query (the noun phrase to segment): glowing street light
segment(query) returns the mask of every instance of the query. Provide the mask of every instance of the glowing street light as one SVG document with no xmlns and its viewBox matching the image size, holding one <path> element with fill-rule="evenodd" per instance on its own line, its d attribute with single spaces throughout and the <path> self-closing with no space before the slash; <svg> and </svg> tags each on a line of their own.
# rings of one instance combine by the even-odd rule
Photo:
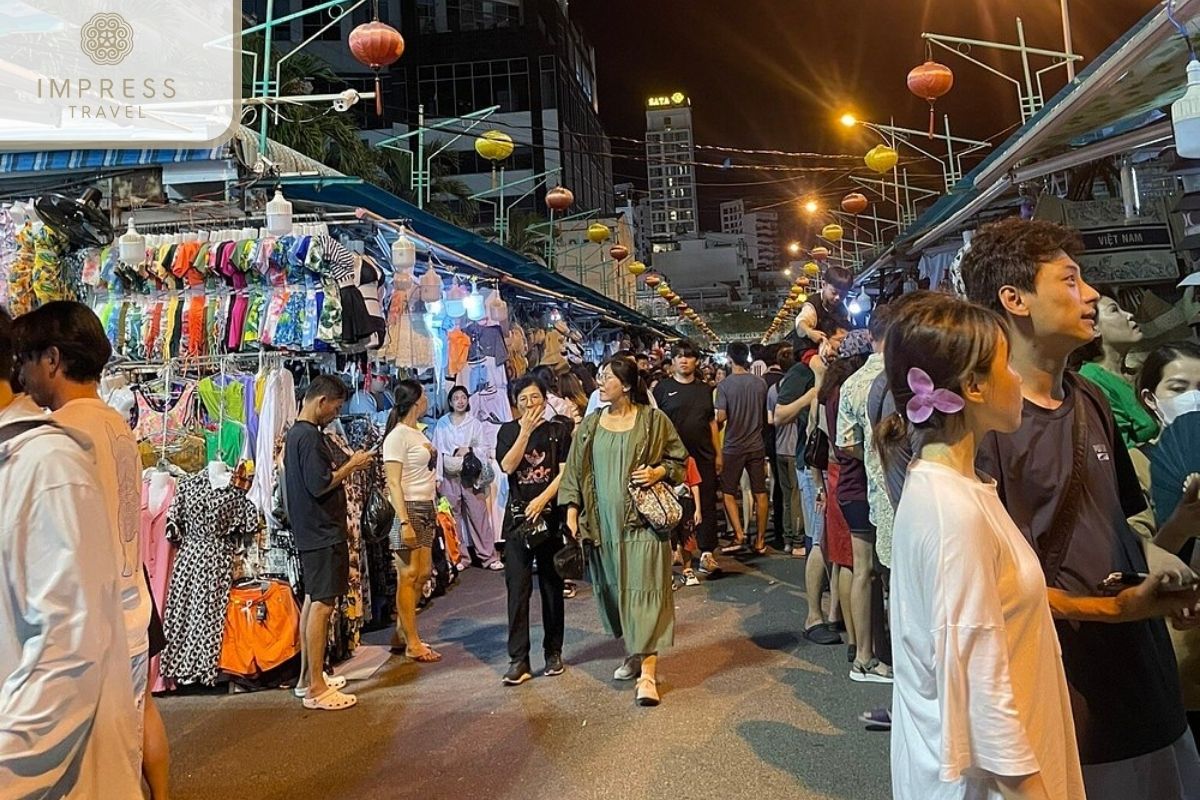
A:
<svg viewBox="0 0 1200 800">
<path fill-rule="evenodd" d="M 802 247 L 799 242 L 793 241 L 788 246 L 788 252 L 792 255 L 797 255 L 801 253 Z"/>
<path fill-rule="evenodd" d="M 792 272 L 791 268 L 785 268 L 783 272 L 784 272 L 784 275 L 790 278 L 792 274 Z"/>
<path fill-rule="evenodd" d="M 810 200 L 805 203 L 803 207 L 806 213 L 810 214 L 814 214 L 819 211 L 820 207 L 816 200 Z"/>
<path fill-rule="evenodd" d="M 839 121 L 843 126 L 852 128 L 858 124 L 857 118 L 853 114 L 847 113 L 841 116 Z"/>
</svg>

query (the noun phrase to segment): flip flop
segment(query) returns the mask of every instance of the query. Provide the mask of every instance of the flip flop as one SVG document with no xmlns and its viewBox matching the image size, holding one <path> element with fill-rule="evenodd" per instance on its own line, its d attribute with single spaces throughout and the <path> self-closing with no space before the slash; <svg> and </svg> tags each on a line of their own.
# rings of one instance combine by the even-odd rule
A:
<svg viewBox="0 0 1200 800">
<path fill-rule="evenodd" d="M 357 698 L 353 695 L 345 694 L 336 689 L 331 688 L 319 697 L 314 699 L 306 697 L 303 701 L 304 708 L 311 710 L 327 710 L 332 711 L 348 709 L 357 704 Z"/>
<path fill-rule="evenodd" d="M 410 654 L 406 652 L 406 656 L 412 661 L 419 663 L 435 663 L 442 660 L 442 656 L 427 645 L 425 650 L 421 653 L 416 655 Z"/>
<path fill-rule="evenodd" d="M 830 627 L 827 623 L 823 623 L 812 626 L 804 631 L 804 638 L 815 644 L 822 645 L 833 645 L 842 643 L 841 637 L 834 631 Z"/>
<path fill-rule="evenodd" d="M 338 690 L 346 687 L 347 681 L 344 676 L 323 673 L 324 680 L 328 688 Z M 308 691 L 307 687 L 298 687 L 293 688 L 294 695 L 299 698 L 303 698 L 307 696 Z"/>
</svg>

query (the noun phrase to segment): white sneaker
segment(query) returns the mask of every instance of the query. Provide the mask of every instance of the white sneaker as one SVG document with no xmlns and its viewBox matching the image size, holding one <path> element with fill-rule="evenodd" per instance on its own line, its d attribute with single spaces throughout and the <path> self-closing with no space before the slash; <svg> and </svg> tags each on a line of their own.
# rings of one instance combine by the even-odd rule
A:
<svg viewBox="0 0 1200 800">
<path fill-rule="evenodd" d="M 623 681 L 628 681 L 636 678 L 640 675 L 641 667 L 641 658 L 636 656 L 632 656 L 624 660 L 621 666 L 617 668 L 613 675 L 614 680 Z"/>
<path fill-rule="evenodd" d="M 700 582 L 696 574 L 693 570 L 689 569 L 684 571 L 683 575 L 684 579 L 684 587 L 700 586 Z"/>
<path fill-rule="evenodd" d="M 712 574 L 720 570 L 719 565 L 713 553 L 706 552 L 701 554 L 699 565 L 699 571 L 704 574 Z"/>
</svg>

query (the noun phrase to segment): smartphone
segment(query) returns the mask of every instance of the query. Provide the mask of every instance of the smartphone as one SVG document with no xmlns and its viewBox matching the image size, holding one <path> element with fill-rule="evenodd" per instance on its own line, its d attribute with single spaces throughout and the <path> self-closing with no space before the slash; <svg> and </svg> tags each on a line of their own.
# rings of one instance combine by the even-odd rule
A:
<svg viewBox="0 0 1200 800">
<path fill-rule="evenodd" d="M 1098 590 L 1103 594 L 1114 595 L 1127 588 L 1139 585 L 1145 581 L 1149 576 L 1145 573 L 1113 572 L 1098 585 Z M 1181 584 L 1164 584 L 1160 590 L 1167 592 L 1189 591 L 1197 587 L 1197 580 Z"/>
</svg>

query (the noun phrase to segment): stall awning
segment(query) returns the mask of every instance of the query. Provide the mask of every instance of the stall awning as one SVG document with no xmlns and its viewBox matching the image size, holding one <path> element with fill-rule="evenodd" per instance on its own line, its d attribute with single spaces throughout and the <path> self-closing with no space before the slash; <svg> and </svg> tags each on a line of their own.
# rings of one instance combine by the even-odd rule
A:
<svg viewBox="0 0 1200 800">
<path fill-rule="evenodd" d="M 405 219 L 414 233 L 437 245 L 446 259 L 472 269 L 481 264 L 557 296 L 564 296 L 597 313 L 613 318 L 622 324 L 642 328 L 671 340 L 683 338 L 679 332 L 562 275 L 535 263 L 515 252 L 421 210 L 401 198 L 359 178 L 347 177 L 291 177 L 282 179 L 285 194 L 290 200 L 350 208 L 362 207 L 388 219 Z"/>
<path fill-rule="evenodd" d="M 26 173 L 71 171 L 107 168 L 132 168 L 163 165 L 172 163 L 218 161 L 229 157 L 226 145 L 215 149 L 92 149 L 0 153 L 0 174 L 13 175 Z"/>
<path fill-rule="evenodd" d="M 962 179 L 955 189 L 928 208 L 894 244 L 899 253 L 915 253 L 935 243 L 942 237 L 957 230 L 1016 183 L 1168 138 L 1171 126 L 1158 111 L 1180 97 L 1186 84 L 1187 46 L 1161 6 L 1144 17 L 1097 58 L 1026 123 Z M 1200 11 L 1200 0 L 1180 0 L 1176 5 L 1175 18 L 1189 21 L 1190 30 L 1200 29 L 1194 19 Z M 868 280 L 874 267 L 859 277 Z"/>
</svg>

